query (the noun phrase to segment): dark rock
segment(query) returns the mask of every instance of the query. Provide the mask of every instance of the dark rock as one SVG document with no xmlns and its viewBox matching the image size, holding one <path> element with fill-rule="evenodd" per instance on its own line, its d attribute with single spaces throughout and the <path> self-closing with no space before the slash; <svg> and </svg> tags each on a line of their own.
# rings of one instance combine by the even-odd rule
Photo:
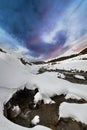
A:
<svg viewBox="0 0 87 130">
<path fill-rule="evenodd" d="M 25 65 L 28 64 L 28 65 L 32 65 L 32 64 L 26 61 L 22 58 L 20 58 L 21 63 Z"/>
<path fill-rule="evenodd" d="M 32 102 L 29 102 L 29 109 L 35 109 L 35 105 L 36 106 L 34 102 L 30 101 Z"/>
<path fill-rule="evenodd" d="M 38 88 L 35 88 L 35 95 L 38 91 L 39 92 Z"/>
<path fill-rule="evenodd" d="M 4 50 L 0 48 L 0 52 L 6 53 L 6 51 L 4 51 Z"/>
<path fill-rule="evenodd" d="M 45 102 L 41 101 L 36 104 L 34 104 L 34 95 L 38 92 L 38 88 L 34 89 L 35 90 L 30 90 L 25 87 L 23 90 L 21 90 L 17 91 L 9 101 L 5 104 L 4 105 L 4 116 L 15 123 L 26 127 L 35 127 L 33 126 L 35 125 L 31 124 L 31 120 L 32 120 L 34 116 L 38 115 L 40 118 L 40 125 L 46 126 L 52 129 L 53 130 L 87 130 L 87 125 L 83 124 L 79 122 L 73 121 L 72 119 L 68 118 L 62 118 L 59 120 L 58 121 L 59 116 L 58 115 L 59 107 L 62 102 L 66 101 L 66 100 L 64 95 L 59 95 L 61 96 L 55 95 L 54 97 L 50 98 L 56 102 L 55 104 L 45 104 L 43 103 Z M 14 110 L 14 111 L 12 110 L 13 106 L 16 106 L 17 104 L 20 108 L 21 109 L 21 113 Z M 68 100 L 67 101 L 68 102 L 73 102 L 80 103 L 80 101 L 76 100 L 70 100 L 72 99 Z M 82 104 L 82 99 L 81 101 Z"/>
<path fill-rule="evenodd" d="M 58 130 L 81 130 L 81 129 L 78 123 L 70 119 L 68 119 L 68 122 L 65 122 L 65 120 L 63 118 L 59 123 L 57 127 Z"/>
</svg>

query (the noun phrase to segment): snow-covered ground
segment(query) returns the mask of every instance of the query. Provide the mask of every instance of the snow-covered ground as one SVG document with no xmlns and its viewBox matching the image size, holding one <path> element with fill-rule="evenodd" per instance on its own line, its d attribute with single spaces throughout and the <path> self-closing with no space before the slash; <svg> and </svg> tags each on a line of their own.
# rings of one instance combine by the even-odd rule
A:
<svg viewBox="0 0 87 130">
<path fill-rule="evenodd" d="M 31 79 L 33 79 L 33 77 L 35 74 L 34 70 L 36 69 L 33 69 L 32 71 L 33 66 L 32 64 L 32 69 L 30 65 L 26 65 L 26 66 L 20 62 L 19 58 L 14 54 L 0 52 L 0 129 L 3 130 L 26 130 L 30 128 L 26 128 L 13 123 L 7 119 L 3 116 L 3 107 L 4 103 L 5 103 L 11 98 L 12 94 L 16 92 L 19 89 L 23 89 L 27 82 L 27 87 L 31 89 L 35 88 L 36 86 L 34 82 L 32 83 L 31 84 Z M 29 129 L 36 130 L 48 130 L 50 129 L 43 126 L 39 126 L 39 125 L 33 128 L 31 128 Z M 35 68 L 37 68 L 36 66 Z"/>
<path fill-rule="evenodd" d="M 87 104 L 83 104 L 69 103 L 64 102 L 60 105 L 60 109 L 59 112 L 60 117 L 68 118 L 72 118 L 77 121 L 79 121 L 83 123 L 87 124 L 87 113 L 86 115 L 87 109 Z M 65 109 L 66 108 L 68 109 Z"/>
<path fill-rule="evenodd" d="M 81 55 L 73 58 L 58 62 L 54 62 L 56 63 L 54 64 L 49 63 L 49 66 L 48 64 L 43 66 L 49 70 L 52 69 L 53 70 L 58 69 L 67 70 L 71 71 L 69 70 L 73 70 L 82 71 L 80 70 L 85 71 L 87 71 L 87 60 L 82 60 L 85 58 L 87 58 L 87 54 L 83 54 L 85 55 Z"/>
<path fill-rule="evenodd" d="M 38 125 L 32 128 L 26 128 L 15 124 L 11 122 L 3 116 L 3 105 L 12 95 L 14 93 L 19 89 L 22 89 L 26 85 L 28 89 L 33 89 L 36 87 L 40 88 L 39 89 L 39 93 L 36 94 L 34 98 L 35 98 L 35 102 L 38 102 L 39 98 L 40 100 L 43 99 L 44 101 L 44 103 L 56 103 L 50 99 L 51 96 L 64 94 L 66 99 L 67 98 L 78 99 L 78 100 L 82 98 L 87 101 L 87 85 L 71 83 L 63 79 L 58 78 L 58 72 L 47 72 L 40 74 L 36 74 L 39 68 L 45 66 L 43 67 L 47 67 L 49 69 L 63 69 L 68 70 L 75 69 L 80 71 L 82 70 L 87 71 L 87 60 L 82 60 L 78 58 L 74 58 L 64 61 L 58 62 L 57 64 L 51 65 L 27 65 L 22 64 L 18 57 L 14 54 L 0 52 L 0 129 L 3 130 L 25 130 L 29 129 L 36 130 L 50 130 L 49 128 L 42 126 Z M 79 104 L 81 105 L 75 104 L 76 105 L 72 104 L 62 103 L 60 106 L 60 117 L 70 117 L 78 121 L 80 121 L 83 123 L 87 124 L 87 115 L 86 117 L 87 104 Z M 64 75 L 59 75 L 63 78 L 64 78 Z M 80 112 L 78 112 L 78 108 L 82 108 L 80 109 Z M 67 109 L 63 110 L 65 109 L 63 108 L 69 108 Z"/>
</svg>

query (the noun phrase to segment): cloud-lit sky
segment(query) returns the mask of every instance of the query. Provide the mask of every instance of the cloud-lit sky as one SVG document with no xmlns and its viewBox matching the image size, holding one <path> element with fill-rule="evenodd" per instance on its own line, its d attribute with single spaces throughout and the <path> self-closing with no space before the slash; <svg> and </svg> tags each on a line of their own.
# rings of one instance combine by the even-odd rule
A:
<svg viewBox="0 0 87 130">
<path fill-rule="evenodd" d="M 6 0 L 0 0 L 0 35 L 1 43 L 5 46 L 9 45 L 8 46 L 14 50 L 17 50 L 15 51 L 25 54 L 28 58 L 28 55 L 36 59 L 41 60 L 50 58 L 61 54 L 66 50 L 72 46 L 74 42 L 75 41 L 82 37 L 87 35 L 87 0 L 9 0 L 9 2 Z"/>
</svg>

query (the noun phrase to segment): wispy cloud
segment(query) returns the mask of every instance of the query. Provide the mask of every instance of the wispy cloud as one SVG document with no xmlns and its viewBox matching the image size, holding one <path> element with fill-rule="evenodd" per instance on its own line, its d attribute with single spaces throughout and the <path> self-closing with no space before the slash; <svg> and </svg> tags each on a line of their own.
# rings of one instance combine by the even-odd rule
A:
<svg viewBox="0 0 87 130">
<path fill-rule="evenodd" d="M 64 1 L 66 0 L 59 1 L 61 0 L 54 0 L 56 1 L 50 0 L 39 0 L 35 1 L 31 0 L 28 1 L 24 0 L 15 0 L 15 2 L 11 0 L 9 0 L 9 3 L 5 0 L 1 1 L 0 2 L 0 26 L 5 28 L 4 29 L 8 31 L 5 31 L 2 29 L 0 29 L 0 36 L 1 42 L 0 44 L 8 46 L 16 52 L 27 56 L 28 58 L 28 54 L 31 57 L 35 59 L 45 59 L 48 57 L 54 57 L 61 54 L 65 50 L 71 47 L 74 45 L 74 41 L 78 40 L 81 37 L 86 35 L 87 33 L 87 0 L 75 0 L 77 1 L 70 0 Z"/>
</svg>

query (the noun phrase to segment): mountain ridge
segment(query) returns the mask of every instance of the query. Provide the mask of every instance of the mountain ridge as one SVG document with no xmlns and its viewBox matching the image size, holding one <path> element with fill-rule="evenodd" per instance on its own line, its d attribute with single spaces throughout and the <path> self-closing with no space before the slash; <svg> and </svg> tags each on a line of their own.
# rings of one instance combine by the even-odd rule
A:
<svg viewBox="0 0 87 130">
<path fill-rule="evenodd" d="M 67 60 L 68 59 L 73 58 L 80 55 L 85 54 L 87 54 L 87 48 L 85 48 L 76 54 L 72 54 L 68 56 L 64 56 L 62 57 L 56 58 L 47 62 L 48 63 L 59 61 Z"/>
</svg>

